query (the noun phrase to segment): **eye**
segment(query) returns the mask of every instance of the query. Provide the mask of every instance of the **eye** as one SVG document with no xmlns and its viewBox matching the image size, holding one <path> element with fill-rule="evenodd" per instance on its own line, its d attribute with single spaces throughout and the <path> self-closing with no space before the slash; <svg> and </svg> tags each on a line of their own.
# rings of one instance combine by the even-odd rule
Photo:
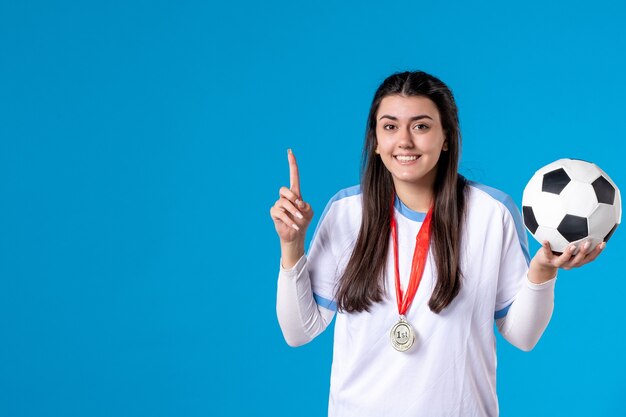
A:
<svg viewBox="0 0 626 417">
<path fill-rule="evenodd" d="M 425 130 L 429 128 L 429 126 L 425 124 L 416 124 L 414 127 L 415 130 Z"/>
<path fill-rule="evenodd" d="M 383 127 L 384 130 L 391 130 L 395 129 L 395 126 L 391 124 L 385 124 Z"/>
</svg>

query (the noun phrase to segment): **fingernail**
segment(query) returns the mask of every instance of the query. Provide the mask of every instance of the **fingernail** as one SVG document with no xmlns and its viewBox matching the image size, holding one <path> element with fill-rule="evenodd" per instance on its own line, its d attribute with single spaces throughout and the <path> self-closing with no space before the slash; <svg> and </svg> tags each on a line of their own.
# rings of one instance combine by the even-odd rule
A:
<svg viewBox="0 0 626 417">
<path fill-rule="evenodd" d="M 292 227 L 296 230 L 299 231 L 300 229 L 295 223 L 293 225 L 292 223 Z"/>
<path fill-rule="evenodd" d="M 600 245 L 600 250 L 603 250 L 606 246 L 606 242 L 602 242 Z"/>
<path fill-rule="evenodd" d="M 303 215 L 299 212 L 296 212 L 296 216 L 301 219 L 303 219 Z"/>
<path fill-rule="evenodd" d="M 291 154 L 292 152 L 291 148 L 288 148 L 287 152 L 289 153 L 287 154 Z"/>
<path fill-rule="evenodd" d="M 575 245 L 571 245 L 569 248 L 569 249 L 570 252 L 574 252 L 576 250 L 576 246 Z"/>
</svg>

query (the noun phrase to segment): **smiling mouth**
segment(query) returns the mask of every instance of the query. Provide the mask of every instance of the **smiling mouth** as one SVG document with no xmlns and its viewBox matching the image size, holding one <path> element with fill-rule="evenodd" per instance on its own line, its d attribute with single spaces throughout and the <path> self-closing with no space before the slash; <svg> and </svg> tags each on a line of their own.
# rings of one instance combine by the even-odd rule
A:
<svg viewBox="0 0 626 417">
<path fill-rule="evenodd" d="M 421 156 L 419 155 L 395 155 L 394 158 L 400 162 L 411 162 L 416 160 Z"/>
</svg>

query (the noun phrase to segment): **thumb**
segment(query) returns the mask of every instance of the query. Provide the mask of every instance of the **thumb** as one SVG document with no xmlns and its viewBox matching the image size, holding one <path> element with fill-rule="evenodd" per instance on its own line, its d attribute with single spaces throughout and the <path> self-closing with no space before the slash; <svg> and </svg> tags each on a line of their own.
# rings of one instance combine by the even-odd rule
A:
<svg viewBox="0 0 626 417">
<path fill-rule="evenodd" d="M 554 255 L 552 252 L 550 243 L 547 241 L 543 241 L 542 248 L 545 258 L 549 260 L 547 261 L 551 261 L 554 256 Z"/>
</svg>

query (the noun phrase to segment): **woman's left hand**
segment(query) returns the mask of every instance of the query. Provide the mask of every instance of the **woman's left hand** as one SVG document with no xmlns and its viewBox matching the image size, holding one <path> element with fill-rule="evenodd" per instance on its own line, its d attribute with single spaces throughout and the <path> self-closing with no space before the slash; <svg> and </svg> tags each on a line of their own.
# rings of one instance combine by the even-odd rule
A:
<svg viewBox="0 0 626 417">
<path fill-rule="evenodd" d="M 576 245 L 569 245 L 561 255 L 557 255 L 552 252 L 549 242 L 544 241 L 542 246 L 531 261 L 528 277 L 531 282 L 538 284 L 548 281 L 555 277 L 558 267 L 567 270 L 582 266 L 596 259 L 606 245 L 605 241 L 592 248 L 590 242 L 586 242 L 579 247 L 576 253 Z"/>
</svg>

